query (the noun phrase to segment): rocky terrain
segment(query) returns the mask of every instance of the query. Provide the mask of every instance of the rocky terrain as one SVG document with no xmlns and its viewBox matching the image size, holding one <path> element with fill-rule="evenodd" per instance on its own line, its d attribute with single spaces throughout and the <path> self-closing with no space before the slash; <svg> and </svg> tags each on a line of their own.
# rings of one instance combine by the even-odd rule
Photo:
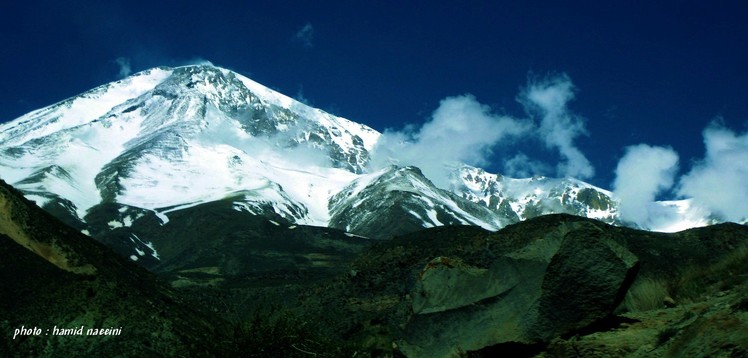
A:
<svg viewBox="0 0 748 358">
<path fill-rule="evenodd" d="M 705 355 L 746 353 L 748 330 L 744 320 L 745 281 L 748 270 L 744 264 L 748 231 L 743 225 L 724 224 L 672 234 L 655 233 L 615 227 L 596 221 L 568 215 L 548 215 L 513 225 L 494 233 L 473 227 L 454 226 L 429 229 L 376 244 L 353 262 L 351 272 L 336 282 L 303 298 L 302 302 L 318 302 L 329 315 L 339 312 L 334 318 L 346 338 L 370 349 L 416 356 L 492 355 L 503 352 L 518 355 L 573 356 L 676 355 L 680 352 L 699 352 Z M 729 334 L 710 334 L 728 316 L 732 328 Z"/>
</svg>

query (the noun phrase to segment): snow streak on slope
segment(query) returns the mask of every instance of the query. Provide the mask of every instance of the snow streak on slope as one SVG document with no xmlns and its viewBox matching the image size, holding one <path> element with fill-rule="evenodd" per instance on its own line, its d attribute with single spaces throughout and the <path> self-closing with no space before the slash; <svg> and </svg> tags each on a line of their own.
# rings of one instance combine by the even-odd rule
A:
<svg viewBox="0 0 748 358">
<path fill-rule="evenodd" d="M 267 154 L 259 159 L 233 147 L 219 144 L 206 147 L 196 144 L 189 144 L 189 154 L 184 154 L 179 162 L 151 156 L 146 157 L 122 183 L 124 189 L 117 199 L 119 203 L 155 210 L 170 208 L 165 212 L 174 211 L 174 207 L 188 203 L 192 206 L 207 202 L 223 199 L 241 191 L 245 197 L 237 202 L 268 204 L 277 212 L 291 221 L 312 225 L 325 226 L 329 218 L 327 207 L 328 199 L 354 178 L 355 174 L 342 169 L 311 166 L 307 167 L 298 163 L 288 162 L 281 156 Z M 262 208 L 254 205 L 252 212 L 258 215 Z"/>
<path fill-rule="evenodd" d="M 77 208 L 77 213 L 81 218 L 87 209 L 101 201 L 94 179 L 104 166 L 118 155 L 124 148 L 125 143 L 139 135 L 142 117 L 128 113 L 113 121 L 109 114 L 127 101 L 132 96 L 139 96 L 154 88 L 157 83 L 167 77 L 167 71 L 154 69 L 115 83 L 99 87 L 80 96 L 31 113 L 0 127 L 3 151 L 0 157 L 3 179 L 28 193 L 37 193 L 36 198 L 49 199 L 50 194 L 72 201 Z"/>
</svg>

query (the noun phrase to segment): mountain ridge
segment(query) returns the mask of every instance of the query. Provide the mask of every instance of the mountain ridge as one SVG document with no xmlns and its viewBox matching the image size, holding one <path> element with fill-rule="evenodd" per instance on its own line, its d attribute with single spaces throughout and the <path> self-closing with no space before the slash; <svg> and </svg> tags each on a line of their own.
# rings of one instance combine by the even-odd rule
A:
<svg viewBox="0 0 748 358">
<path fill-rule="evenodd" d="M 370 168 L 371 153 L 381 134 L 371 128 L 306 105 L 232 71 L 206 64 L 173 68 L 161 67 L 147 70 L 91 90 L 0 125 L 0 176 L 22 191 L 29 198 L 71 226 L 94 235 L 129 225 L 146 217 L 156 217 L 164 226 L 172 213 L 230 197 L 237 212 L 244 212 L 277 221 L 276 214 L 291 223 L 342 229 L 358 236 L 385 238 L 432 226 L 456 224 L 476 225 L 492 230 L 540 215 L 566 213 L 598 219 L 615 225 L 631 225 L 620 218 L 614 193 L 571 178 L 558 179 L 541 177 L 514 179 L 463 164 L 453 165 L 450 188 L 438 188 L 416 168 L 404 166 Z M 681 201 L 656 205 L 680 209 L 672 219 L 677 230 L 714 222 Z M 124 205 L 133 216 L 101 209 L 104 204 Z M 382 225 L 399 228 L 381 231 Z"/>
</svg>

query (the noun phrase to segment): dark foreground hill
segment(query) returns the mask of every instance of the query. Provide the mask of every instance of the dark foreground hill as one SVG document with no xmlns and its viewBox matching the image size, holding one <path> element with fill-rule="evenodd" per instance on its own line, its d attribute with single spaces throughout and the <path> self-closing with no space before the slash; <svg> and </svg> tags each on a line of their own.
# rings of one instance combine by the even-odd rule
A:
<svg viewBox="0 0 748 358">
<path fill-rule="evenodd" d="M 376 244 L 353 262 L 349 273 L 330 285 L 306 293 L 301 300 L 310 307 L 317 306 L 328 320 L 335 323 L 344 339 L 374 350 L 403 353 L 409 356 L 494 356 L 498 354 L 556 356 L 743 356 L 748 354 L 748 228 L 734 224 L 723 224 L 671 234 L 654 233 L 610 226 L 593 220 L 567 215 L 550 215 L 516 224 L 494 233 L 473 227 L 443 227 L 430 229 Z"/>
<path fill-rule="evenodd" d="M 469 226 L 451 226 L 429 229 L 386 241 L 366 243 L 333 230 L 308 227 L 291 228 L 261 220 L 228 224 L 212 244 L 200 245 L 200 222 L 190 222 L 185 231 L 166 238 L 185 261 L 152 262 L 152 274 L 101 244 L 59 223 L 4 183 L 0 185 L 0 335 L 0 356 L 220 356 L 240 354 L 254 356 L 497 356 L 745 356 L 748 352 L 748 227 L 727 223 L 668 235 L 610 226 L 596 221 L 568 215 L 542 216 L 492 232 Z M 201 207 L 208 220 L 219 220 L 226 207 Z M 188 238 L 182 247 L 176 243 L 180 236 Z M 223 247 L 231 247 L 229 254 L 220 254 Z"/>
<path fill-rule="evenodd" d="M 385 241 L 378 241 L 353 256 L 339 257 L 333 269 L 320 278 L 291 276 L 265 281 L 261 272 L 245 272 L 245 276 L 212 275 L 224 279 L 212 286 L 182 285 L 182 292 L 198 298 L 203 305 L 228 314 L 225 318 L 237 321 L 253 320 L 252 312 L 287 321 L 291 316 L 306 329 L 316 329 L 329 345 L 361 354 L 443 357 L 466 355 L 473 356 L 619 356 L 738 355 L 748 352 L 748 264 L 748 228 L 742 225 L 723 224 L 671 234 L 654 233 L 611 226 L 597 221 L 568 215 L 549 215 L 530 220 L 493 232 L 470 226 L 451 226 L 430 229 Z M 331 348 L 312 344 L 314 354 Z M 182 283 L 171 274 L 162 273 L 163 277 Z M 300 255 L 289 245 L 289 255 Z"/>
<path fill-rule="evenodd" d="M 0 356 L 213 356 L 226 345 L 226 327 L 221 320 L 201 313 L 188 307 L 176 292 L 145 270 L 113 253 L 110 249 L 68 227 L 64 226 L 28 201 L 12 188 L 2 182 L 0 191 L 0 299 Z"/>
</svg>

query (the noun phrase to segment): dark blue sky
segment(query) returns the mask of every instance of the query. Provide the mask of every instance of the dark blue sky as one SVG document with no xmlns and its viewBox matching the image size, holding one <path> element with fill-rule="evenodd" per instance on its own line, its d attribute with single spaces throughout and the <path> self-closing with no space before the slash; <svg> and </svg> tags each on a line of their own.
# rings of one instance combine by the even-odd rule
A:
<svg viewBox="0 0 748 358">
<path fill-rule="evenodd" d="M 126 58 L 134 72 L 161 65 L 181 65 L 200 58 L 233 70 L 291 96 L 303 96 L 313 105 L 381 130 L 424 122 L 445 97 L 469 93 L 498 113 L 525 116 L 524 108 L 515 100 L 530 75 L 567 74 L 578 90 L 569 109 L 585 118 L 589 136 L 577 138 L 576 144 L 597 170 L 590 182 L 610 188 L 613 172 L 625 146 L 641 143 L 670 146 L 680 154 L 682 172 L 688 170 L 691 159 L 703 157 L 702 132 L 709 122 L 720 116 L 727 127 L 743 133 L 748 115 L 748 5 L 735 5 L 743 2 L 688 1 L 620 2 L 596 1 L 580 2 L 420 1 L 416 2 L 244 1 L 108 1 L 4 1 L 0 6 L 0 121 L 6 121 L 120 77 L 116 58 Z M 543 149 L 540 141 L 524 143 L 524 152 L 553 163 L 554 152 Z"/>
</svg>

